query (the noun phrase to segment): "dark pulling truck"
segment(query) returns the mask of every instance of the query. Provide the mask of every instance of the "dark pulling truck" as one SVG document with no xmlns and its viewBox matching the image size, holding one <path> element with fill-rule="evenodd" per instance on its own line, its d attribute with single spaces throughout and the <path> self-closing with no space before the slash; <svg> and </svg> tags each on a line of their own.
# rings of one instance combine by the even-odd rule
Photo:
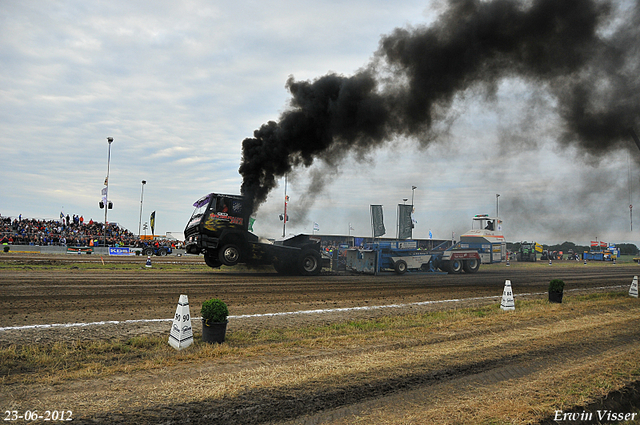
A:
<svg viewBox="0 0 640 425">
<path fill-rule="evenodd" d="M 318 275 L 322 267 L 322 257 L 320 251 L 320 239 L 309 235 L 299 235 L 273 243 L 257 236 L 249 231 L 249 217 L 244 206 L 243 196 L 211 193 L 194 202 L 195 209 L 184 231 L 186 252 L 190 254 L 203 254 L 205 263 L 215 269 L 222 265 L 231 266 L 241 263 L 251 265 L 271 265 L 282 274 Z"/>
</svg>

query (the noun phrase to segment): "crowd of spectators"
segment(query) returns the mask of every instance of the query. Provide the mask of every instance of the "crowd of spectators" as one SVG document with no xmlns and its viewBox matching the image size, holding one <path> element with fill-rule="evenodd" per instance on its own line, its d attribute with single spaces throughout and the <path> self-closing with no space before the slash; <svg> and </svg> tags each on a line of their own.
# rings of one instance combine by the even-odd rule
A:
<svg viewBox="0 0 640 425">
<path fill-rule="evenodd" d="M 65 216 L 61 215 L 59 220 L 26 219 L 21 216 L 14 218 L 0 216 L 0 244 L 27 245 L 45 246 L 50 245 L 75 246 L 104 246 L 106 233 L 106 246 L 118 246 L 139 247 L 143 245 L 142 241 L 131 232 L 111 222 L 106 226 L 102 223 L 91 220 L 86 221 L 82 215 Z"/>
</svg>

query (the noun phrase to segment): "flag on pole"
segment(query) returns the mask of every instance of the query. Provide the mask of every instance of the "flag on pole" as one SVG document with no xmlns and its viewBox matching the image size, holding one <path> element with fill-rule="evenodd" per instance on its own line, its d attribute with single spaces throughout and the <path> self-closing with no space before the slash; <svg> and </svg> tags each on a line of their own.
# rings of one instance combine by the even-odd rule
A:
<svg viewBox="0 0 640 425">
<path fill-rule="evenodd" d="M 433 237 L 431 229 L 429 231 L 429 239 L 432 239 Z"/>
<path fill-rule="evenodd" d="M 249 221 L 248 230 L 252 232 L 254 231 L 253 229 L 253 225 L 255 222 L 255 218 L 250 218 Z"/>
<path fill-rule="evenodd" d="M 398 204 L 398 239 L 408 239 L 412 237 L 413 222 L 411 217 L 412 205 Z"/>
<path fill-rule="evenodd" d="M 382 205 L 370 205 L 371 211 L 373 234 L 374 238 L 384 235 L 386 231 L 384 224 L 383 213 L 383 209 Z"/>
<path fill-rule="evenodd" d="M 320 230 L 319 225 L 318 223 L 314 222 L 313 227 L 313 231 L 318 231 Z"/>
<path fill-rule="evenodd" d="M 155 211 L 151 213 L 150 220 L 151 234 L 154 235 L 155 221 L 155 216 L 156 212 Z"/>
</svg>

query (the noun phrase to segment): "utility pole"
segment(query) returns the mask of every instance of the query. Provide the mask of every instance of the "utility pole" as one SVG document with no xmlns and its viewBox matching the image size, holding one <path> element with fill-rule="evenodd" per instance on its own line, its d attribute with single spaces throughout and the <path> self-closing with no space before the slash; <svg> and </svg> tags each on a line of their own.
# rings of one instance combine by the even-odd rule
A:
<svg viewBox="0 0 640 425">
<path fill-rule="evenodd" d="M 287 195 L 287 176 L 285 173 L 285 177 L 284 204 L 283 227 L 283 232 L 282 237 L 284 238 L 286 234 L 287 211 L 288 196 Z"/>
</svg>

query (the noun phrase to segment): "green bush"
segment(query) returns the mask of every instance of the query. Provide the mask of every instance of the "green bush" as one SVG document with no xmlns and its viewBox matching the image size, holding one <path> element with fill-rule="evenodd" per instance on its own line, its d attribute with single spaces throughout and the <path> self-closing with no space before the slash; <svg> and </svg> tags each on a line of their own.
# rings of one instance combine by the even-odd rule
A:
<svg viewBox="0 0 640 425">
<path fill-rule="evenodd" d="M 212 323 L 216 323 L 225 322 L 229 313 L 227 306 L 222 300 L 218 299 L 210 299 L 202 303 L 201 314 L 203 319 L 207 321 Z"/>
<path fill-rule="evenodd" d="M 564 287 L 565 283 L 562 280 L 558 279 L 554 279 L 550 281 L 549 286 L 549 292 L 563 292 Z"/>
</svg>

